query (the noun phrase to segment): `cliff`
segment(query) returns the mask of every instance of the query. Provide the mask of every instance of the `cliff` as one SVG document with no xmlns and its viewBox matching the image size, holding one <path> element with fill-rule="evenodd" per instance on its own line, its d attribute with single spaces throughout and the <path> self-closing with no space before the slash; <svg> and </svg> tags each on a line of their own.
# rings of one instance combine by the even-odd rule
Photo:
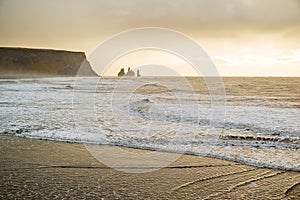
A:
<svg viewBox="0 0 300 200">
<path fill-rule="evenodd" d="M 71 77 L 76 76 L 81 65 L 83 62 L 83 68 L 80 69 L 80 74 L 83 76 L 97 76 L 86 59 L 85 53 L 81 52 L 74 52 L 58 50 L 38 49 L 16 48 L 10 48 L 0 47 L 0 78 L 19 78 L 42 77 Z"/>
</svg>

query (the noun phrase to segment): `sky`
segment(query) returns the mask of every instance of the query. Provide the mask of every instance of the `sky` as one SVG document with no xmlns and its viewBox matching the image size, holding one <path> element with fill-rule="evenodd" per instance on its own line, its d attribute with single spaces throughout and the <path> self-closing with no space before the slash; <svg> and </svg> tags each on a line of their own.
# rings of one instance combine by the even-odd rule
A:
<svg viewBox="0 0 300 200">
<path fill-rule="evenodd" d="M 135 28 L 148 27 L 159 27 L 171 29 L 181 32 L 200 44 L 215 63 L 220 75 L 225 76 L 300 76 L 300 0 L 0 0 L 0 46 L 58 49 L 77 51 L 84 51 L 88 55 L 101 43 L 110 37 L 123 31 Z M 181 70 L 184 75 L 194 75 L 193 69 L 188 68 L 186 63 L 163 52 L 156 52 L 152 54 L 154 65 L 167 65 Z M 114 63 L 110 74 L 115 74 L 119 66 L 138 65 L 149 65 L 149 62 L 143 62 L 147 56 L 143 56 L 140 51 L 139 56 L 127 55 Z"/>
</svg>

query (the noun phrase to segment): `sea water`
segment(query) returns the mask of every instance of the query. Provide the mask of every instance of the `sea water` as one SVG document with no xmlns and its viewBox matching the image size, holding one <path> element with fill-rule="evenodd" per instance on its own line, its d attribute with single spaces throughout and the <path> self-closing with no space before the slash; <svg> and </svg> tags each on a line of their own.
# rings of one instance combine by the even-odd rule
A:
<svg viewBox="0 0 300 200">
<path fill-rule="evenodd" d="M 224 93 L 217 94 L 211 91 L 205 80 L 200 78 L 167 77 L 151 78 L 54 78 L 32 79 L 0 79 L 0 133 L 36 139 L 93 144 L 105 144 L 180 153 L 199 155 L 224 159 L 261 167 L 266 167 L 300 171 L 300 78 L 223 78 Z"/>
</svg>

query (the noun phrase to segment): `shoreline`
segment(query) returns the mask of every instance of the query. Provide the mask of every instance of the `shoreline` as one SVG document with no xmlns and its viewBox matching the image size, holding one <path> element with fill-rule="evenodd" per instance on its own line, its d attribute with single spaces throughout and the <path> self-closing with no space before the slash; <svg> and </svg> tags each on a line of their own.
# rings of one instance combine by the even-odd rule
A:
<svg viewBox="0 0 300 200">
<path fill-rule="evenodd" d="M 293 169 L 285 167 L 260 166 L 260 165 L 242 160 L 235 159 L 228 159 L 225 157 L 214 155 L 209 154 L 203 155 L 191 152 L 185 152 L 175 151 L 163 149 L 157 149 L 149 147 L 129 146 L 125 144 L 105 144 L 89 143 L 85 143 L 78 141 L 59 140 L 55 140 L 51 138 L 41 138 L 37 137 L 37 138 L 33 137 L 17 136 L 13 133 L 6 133 L 2 135 L 4 136 L 15 137 L 27 139 L 31 140 L 46 141 L 64 143 L 70 144 L 89 145 L 102 146 L 117 147 L 126 149 L 130 149 L 146 151 L 155 152 L 166 153 L 184 155 L 196 156 L 220 160 L 237 163 L 240 164 L 258 168 L 274 170 L 280 170 L 290 172 L 300 172 L 300 170 L 296 169 Z"/>
<path fill-rule="evenodd" d="M 0 135 L 1 157 L 1 174 L 0 197 L 5 199 L 26 198 L 69 198 L 80 199 L 85 198 L 122 199 L 126 198 L 131 199 L 193 199 L 197 198 L 204 199 L 256 199 L 267 198 L 300 199 L 300 172 L 295 172 L 253 167 L 230 161 L 191 155 L 182 155 L 167 167 L 147 173 L 128 173 L 110 168 L 101 163 L 92 156 L 82 144 L 37 140 L 6 135 Z M 131 148 L 122 148 L 128 151 L 138 151 L 145 153 L 150 151 Z"/>
</svg>

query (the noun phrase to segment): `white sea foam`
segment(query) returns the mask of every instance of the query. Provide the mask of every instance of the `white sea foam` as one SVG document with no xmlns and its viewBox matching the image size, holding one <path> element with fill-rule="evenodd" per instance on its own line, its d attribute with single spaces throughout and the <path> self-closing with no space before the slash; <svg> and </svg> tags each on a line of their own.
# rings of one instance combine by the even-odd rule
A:
<svg viewBox="0 0 300 200">
<path fill-rule="evenodd" d="M 80 85 L 76 85 L 73 78 L 51 78 L 45 79 L 0 80 L 0 122 L 0 133 L 13 134 L 22 137 L 68 142 L 118 145 L 164 151 L 195 154 L 231 160 L 258 166 L 293 170 L 300 171 L 300 136 L 299 131 L 300 109 L 292 106 L 296 103 L 285 101 L 287 97 L 274 101 L 273 97 L 253 96 L 227 96 L 226 115 L 224 119 L 212 124 L 211 119 L 213 111 L 209 95 L 201 93 L 195 93 L 184 88 L 176 79 L 164 80 L 164 84 L 169 81 L 168 87 L 147 81 L 148 85 L 143 83 L 143 79 L 131 79 L 121 82 L 125 88 L 133 82 L 139 82 L 145 87 L 130 93 L 126 91 L 115 90 L 118 79 L 101 79 L 98 83 L 97 88 L 89 87 L 96 82 L 91 79 L 83 79 Z M 208 135 L 208 129 L 212 129 L 221 134 L 216 138 Z"/>
</svg>

